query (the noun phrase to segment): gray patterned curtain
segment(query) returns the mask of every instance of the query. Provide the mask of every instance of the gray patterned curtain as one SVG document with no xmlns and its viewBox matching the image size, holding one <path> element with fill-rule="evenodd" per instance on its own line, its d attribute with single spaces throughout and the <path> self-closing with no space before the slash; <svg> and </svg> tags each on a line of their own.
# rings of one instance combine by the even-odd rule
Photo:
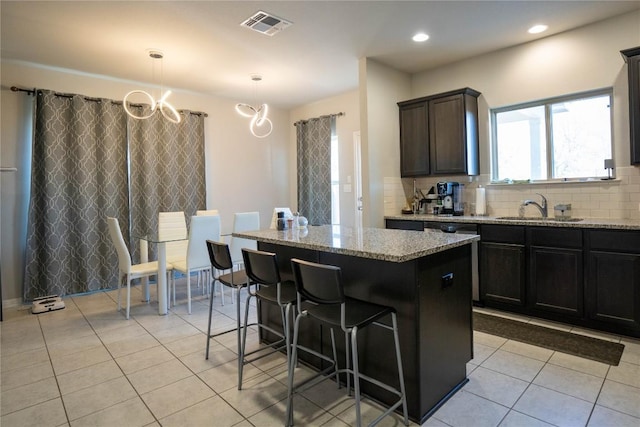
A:
<svg viewBox="0 0 640 427">
<path fill-rule="evenodd" d="M 181 124 L 170 123 L 157 114 L 146 120 L 136 120 L 127 116 L 121 104 L 105 99 L 92 99 L 79 95 L 62 95 L 48 90 L 38 90 L 36 99 L 31 181 L 31 196 L 28 217 L 24 295 L 25 302 L 39 296 L 72 294 L 116 287 L 118 281 L 117 256 L 109 238 L 105 216 L 118 218 L 135 263 L 139 247 L 130 238 L 129 230 L 156 231 L 158 211 L 183 210 L 188 216 L 205 207 L 204 114 L 183 112 Z"/>
<path fill-rule="evenodd" d="M 158 212 L 169 211 L 184 211 L 188 220 L 199 209 L 205 209 L 206 203 L 205 165 L 204 148 L 204 118 L 202 114 L 184 111 L 180 124 L 172 123 L 164 119 L 161 114 L 157 114 L 146 120 L 130 120 L 130 133 L 129 140 L 131 172 L 131 217 L 133 235 L 140 235 L 151 230 L 158 230 Z M 137 244 L 131 249 L 133 260 L 139 259 L 139 248 Z M 150 246 L 149 259 L 155 259 L 155 247 Z"/>
<path fill-rule="evenodd" d="M 331 224 L 331 139 L 335 131 L 335 115 L 296 122 L 297 144 L 298 201 L 298 209 L 300 213 L 308 218 L 310 224 L 315 225 Z"/>
<path fill-rule="evenodd" d="M 124 220 L 129 216 L 126 151 L 126 118 L 122 106 L 105 99 L 88 99 L 80 95 L 61 95 L 47 90 L 37 90 L 36 102 L 31 181 L 31 196 L 28 221 L 24 300 L 31 300 L 36 297 L 54 294 L 62 295 L 101 289 L 117 284 L 117 258 L 108 235 L 105 216 L 110 215 Z M 128 228 L 128 221 L 121 225 Z"/>
</svg>

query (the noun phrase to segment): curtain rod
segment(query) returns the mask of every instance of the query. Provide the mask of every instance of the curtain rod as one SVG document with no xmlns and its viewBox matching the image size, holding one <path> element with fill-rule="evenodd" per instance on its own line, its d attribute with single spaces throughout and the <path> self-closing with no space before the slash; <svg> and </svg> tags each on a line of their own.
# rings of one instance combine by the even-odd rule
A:
<svg viewBox="0 0 640 427">
<path fill-rule="evenodd" d="M 30 95 L 34 95 L 37 90 L 36 88 L 32 89 L 26 89 L 15 86 L 13 86 L 9 89 L 14 92 L 24 92 Z M 72 98 L 75 94 L 68 94 L 55 92 L 55 95 L 61 97 Z M 191 115 L 208 117 L 208 114 L 203 112 L 191 112 L 190 110 L 189 114 Z M 94 98 L 85 96 L 84 99 L 88 101 L 100 102 L 103 100 L 100 98 Z M 122 105 L 122 101 L 111 100 L 112 103 L 118 105 Z M 142 104 L 131 104 L 132 106 L 137 107 L 142 106 Z M 177 110 L 180 112 L 184 113 L 185 110 Z"/>
<path fill-rule="evenodd" d="M 10 90 L 13 92 L 24 92 L 30 95 L 34 95 L 36 91 L 36 89 L 28 89 L 20 88 L 16 86 L 11 86 Z"/>
<path fill-rule="evenodd" d="M 310 121 L 317 120 L 321 118 L 332 117 L 336 117 L 343 116 L 346 114 L 343 112 L 337 112 L 339 113 L 330 114 L 304 120 L 299 120 L 292 125 L 296 126 L 299 124 L 303 124 L 308 122 Z"/>
</svg>

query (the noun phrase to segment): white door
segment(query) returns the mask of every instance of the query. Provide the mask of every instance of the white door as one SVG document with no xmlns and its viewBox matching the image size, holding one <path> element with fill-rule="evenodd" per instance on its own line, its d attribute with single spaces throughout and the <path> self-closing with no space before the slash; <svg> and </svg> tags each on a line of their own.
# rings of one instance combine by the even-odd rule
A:
<svg viewBox="0 0 640 427">
<path fill-rule="evenodd" d="M 361 228 L 363 224 L 363 209 L 362 186 L 361 161 L 361 140 L 360 131 L 355 131 L 353 134 L 353 143 L 354 173 L 354 182 L 355 212 L 354 219 L 355 217 L 355 227 Z"/>
</svg>

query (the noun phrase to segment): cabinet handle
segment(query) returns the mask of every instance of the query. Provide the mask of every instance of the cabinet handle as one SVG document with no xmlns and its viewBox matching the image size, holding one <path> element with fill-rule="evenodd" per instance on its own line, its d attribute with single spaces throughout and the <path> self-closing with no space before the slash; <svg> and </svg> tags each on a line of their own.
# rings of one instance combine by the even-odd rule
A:
<svg viewBox="0 0 640 427">
<path fill-rule="evenodd" d="M 453 273 L 447 273 L 441 277 L 441 284 L 442 288 L 444 288 L 451 287 L 453 284 L 453 277 L 454 277 Z"/>
</svg>

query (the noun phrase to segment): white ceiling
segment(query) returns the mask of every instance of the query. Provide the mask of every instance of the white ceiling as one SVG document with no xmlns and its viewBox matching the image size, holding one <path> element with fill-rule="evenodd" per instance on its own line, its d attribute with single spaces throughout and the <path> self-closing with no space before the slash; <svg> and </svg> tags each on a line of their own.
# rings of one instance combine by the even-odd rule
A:
<svg viewBox="0 0 640 427">
<path fill-rule="evenodd" d="M 165 87 L 236 99 L 258 95 L 262 100 L 286 109 L 356 88 L 358 83 L 358 58 L 370 57 L 401 70 L 413 73 L 565 31 L 640 8 L 640 1 L 246 1 L 48 1 L 42 2 L 2 0 L 0 4 L 1 22 L 1 60 L 18 60 L 135 82 L 158 83 L 159 78 L 152 75 L 153 64 L 146 51 L 152 47 L 164 53 L 163 83 Z M 241 27 L 240 23 L 260 9 L 294 23 L 291 27 L 271 37 Z M 525 31 L 535 23 L 546 23 L 550 29 L 541 35 L 530 35 Z M 427 42 L 418 45 L 409 39 L 419 29 L 432 36 Z M 256 87 L 248 76 L 253 73 L 261 74 L 264 80 Z"/>
</svg>

